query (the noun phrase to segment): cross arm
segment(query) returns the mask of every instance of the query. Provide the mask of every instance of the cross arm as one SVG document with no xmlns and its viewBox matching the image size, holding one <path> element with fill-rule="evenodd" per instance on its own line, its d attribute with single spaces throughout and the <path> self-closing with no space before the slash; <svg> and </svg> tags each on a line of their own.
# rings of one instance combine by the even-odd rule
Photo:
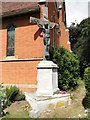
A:
<svg viewBox="0 0 90 120">
<path fill-rule="evenodd" d="M 30 23 L 35 23 L 41 28 L 43 28 L 44 22 L 44 21 L 34 17 L 30 17 Z"/>
<path fill-rule="evenodd" d="M 50 22 L 46 20 L 40 19 L 34 17 L 30 17 L 30 23 L 36 23 L 40 28 L 44 28 L 42 27 L 46 24 L 48 24 L 50 29 L 53 29 L 54 27 L 57 28 L 58 26 L 58 24 L 53 22 Z"/>
</svg>

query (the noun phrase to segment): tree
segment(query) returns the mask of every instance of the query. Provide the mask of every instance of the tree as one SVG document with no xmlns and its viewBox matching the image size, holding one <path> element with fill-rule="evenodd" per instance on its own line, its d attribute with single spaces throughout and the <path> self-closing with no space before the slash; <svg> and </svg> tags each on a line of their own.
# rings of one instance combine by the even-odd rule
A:
<svg viewBox="0 0 90 120">
<path fill-rule="evenodd" d="M 70 36 L 71 48 L 74 53 L 78 55 L 80 62 L 80 70 L 81 76 L 83 76 L 84 70 L 86 67 L 90 66 L 90 17 L 82 21 L 81 22 L 81 23 L 75 27 L 71 27 L 69 28 L 70 34 Z"/>
</svg>

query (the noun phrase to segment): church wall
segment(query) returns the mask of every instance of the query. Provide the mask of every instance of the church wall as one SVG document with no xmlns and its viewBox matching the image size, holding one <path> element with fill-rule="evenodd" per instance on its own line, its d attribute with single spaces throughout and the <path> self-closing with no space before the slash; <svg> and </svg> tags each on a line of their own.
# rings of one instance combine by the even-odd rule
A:
<svg viewBox="0 0 90 120">
<path fill-rule="evenodd" d="M 29 26 L 25 26 L 16 28 L 15 34 L 16 34 L 15 38 L 16 40 L 15 49 L 15 53 L 16 57 L 21 58 L 42 58 L 43 56 L 43 39 L 42 41 L 43 37 L 41 32 L 39 36 L 38 27 L 37 25 L 31 25 Z"/>
<path fill-rule="evenodd" d="M 55 7 L 54 2 L 49 2 L 48 5 L 48 15 L 49 21 L 53 22 L 58 23 L 56 10 Z M 59 46 L 59 42 L 58 33 L 55 28 L 51 31 L 51 45 L 54 47 L 58 47 Z"/>
<path fill-rule="evenodd" d="M 2 83 L 5 85 L 9 85 L 14 84 L 20 87 L 22 91 L 32 91 L 36 90 L 37 78 L 37 71 L 36 67 L 38 64 L 43 58 L 43 39 L 42 32 L 43 31 L 39 30 L 38 26 L 34 24 L 30 24 L 29 19 L 30 16 L 32 16 L 32 15 L 23 15 L 21 16 L 16 16 L 4 19 L 3 18 L 2 26 L 2 30 L 0 30 L 0 33 L 2 33 L 2 37 L 0 40 L 0 45 L 2 49 L 2 53 L 0 55 L 0 65 L 2 73 L 2 76 L 0 75 L 1 76 L 0 83 Z M 7 57 L 7 28 L 12 24 L 16 26 L 15 31 L 15 56 L 13 57 L 14 56 Z M 38 13 L 37 15 L 33 15 L 35 17 L 39 17 Z M 2 38 L 2 43 L 1 41 Z"/>
<path fill-rule="evenodd" d="M 64 23 L 65 16 L 64 11 L 65 13 L 64 8 L 62 8 L 58 10 L 59 14 L 59 18 L 60 28 L 60 46 L 62 46 L 70 51 L 71 50 L 69 38 L 69 31 L 66 27 Z M 53 2 L 49 2 L 48 4 L 49 8 L 48 9 L 49 13 L 49 17 L 48 15 L 50 21 L 54 22 L 57 23 L 58 23 L 57 19 L 57 15 L 54 4 Z M 51 31 L 51 44 L 56 47 L 59 47 L 59 37 L 57 32 L 55 28 L 52 33 Z M 53 21 L 52 20 L 53 17 Z M 64 3 L 63 4 L 64 6 Z"/>
<path fill-rule="evenodd" d="M 26 15 L 28 16 L 23 16 L 13 17 L 8 19 L 8 18 L 4 20 L 3 21 L 2 28 L 3 26 L 2 33 L 2 40 L 3 38 L 2 42 L 3 40 L 2 45 L 3 45 L 2 48 L 3 48 L 2 51 L 2 57 L 6 58 L 4 57 L 6 57 L 7 41 L 7 27 L 13 24 L 14 25 L 16 26 L 15 31 L 15 57 L 18 58 L 39 58 L 37 57 L 42 58 L 43 56 L 43 38 L 42 33 L 39 29 L 37 25 L 33 24 L 30 24 L 29 20 L 30 16 L 31 15 Z M 37 15 L 36 17 L 38 17 Z"/>
<path fill-rule="evenodd" d="M 69 39 L 69 31 L 66 27 L 63 21 L 63 17 L 61 17 L 65 15 L 61 15 L 64 13 L 62 13 L 62 9 L 59 9 L 59 16 L 60 30 L 60 35 L 61 33 L 60 38 L 60 45 L 69 50 L 70 52 L 71 49 Z"/>
</svg>

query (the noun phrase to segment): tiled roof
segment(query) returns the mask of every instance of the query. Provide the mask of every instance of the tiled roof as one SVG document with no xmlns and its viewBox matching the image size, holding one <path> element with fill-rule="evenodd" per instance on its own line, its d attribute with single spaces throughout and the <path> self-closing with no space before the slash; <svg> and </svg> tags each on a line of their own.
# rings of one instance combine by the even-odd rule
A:
<svg viewBox="0 0 90 120">
<path fill-rule="evenodd" d="M 2 2 L 2 6 L 0 6 L 0 10 L 1 8 L 0 12 L 0 16 L 8 16 L 18 14 L 27 12 L 37 10 L 39 10 L 39 6 L 37 2 Z"/>
</svg>

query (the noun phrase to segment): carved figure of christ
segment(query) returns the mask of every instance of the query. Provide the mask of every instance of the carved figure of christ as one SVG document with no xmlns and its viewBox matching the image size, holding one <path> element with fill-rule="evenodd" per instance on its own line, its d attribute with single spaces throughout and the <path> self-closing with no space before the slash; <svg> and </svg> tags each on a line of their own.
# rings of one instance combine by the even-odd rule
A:
<svg viewBox="0 0 90 120">
<path fill-rule="evenodd" d="M 54 27 L 58 27 L 58 24 L 51 22 L 47 20 L 39 19 L 34 17 L 30 17 L 30 23 L 36 23 L 37 24 L 39 28 L 43 29 L 43 60 L 49 60 L 50 56 L 49 52 L 50 46 L 50 30 L 54 28 Z"/>
</svg>

